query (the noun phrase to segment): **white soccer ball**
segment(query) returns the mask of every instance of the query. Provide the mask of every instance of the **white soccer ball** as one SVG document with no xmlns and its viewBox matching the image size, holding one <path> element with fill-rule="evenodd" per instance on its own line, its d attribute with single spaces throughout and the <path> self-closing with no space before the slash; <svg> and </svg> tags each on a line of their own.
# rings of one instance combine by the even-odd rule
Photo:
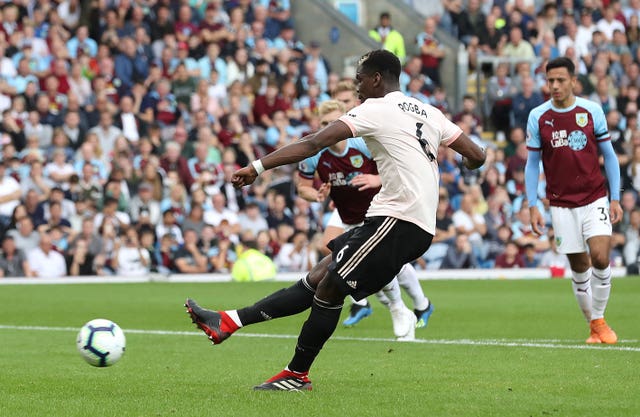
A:
<svg viewBox="0 0 640 417">
<path fill-rule="evenodd" d="M 121 358 L 125 350 L 126 339 L 122 329 L 115 323 L 106 319 L 94 319 L 85 324 L 81 329 L 77 337 L 77 348 L 83 358 L 90 364 L 97 367 L 104 367 L 113 365 Z"/>
</svg>

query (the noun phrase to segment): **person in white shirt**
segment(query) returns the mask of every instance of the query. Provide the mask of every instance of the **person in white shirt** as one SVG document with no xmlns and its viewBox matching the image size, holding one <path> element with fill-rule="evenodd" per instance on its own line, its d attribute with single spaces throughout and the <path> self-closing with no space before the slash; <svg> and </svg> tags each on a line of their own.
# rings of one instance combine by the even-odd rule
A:
<svg viewBox="0 0 640 417">
<path fill-rule="evenodd" d="M 40 242 L 38 246 L 28 252 L 27 257 L 28 262 L 34 276 L 46 278 L 55 278 L 62 277 L 67 275 L 67 269 L 66 262 L 63 255 L 53 249 L 50 235 L 47 231 L 40 234 Z"/>
<path fill-rule="evenodd" d="M 372 200 L 363 225 L 346 232 L 329 243 L 332 253 L 317 263 L 305 278 L 288 288 L 279 290 L 254 304 L 238 310 L 214 311 L 201 308 L 193 299 L 187 299 L 185 305 L 192 320 L 216 344 L 221 343 L 241 327 L 271 319 L 297 314 L 310 308 L 311 312 L 300 333 L 293 358 L 287 368 L 254 389 L 295 391 L 308 390 L 312 387 L 308 372 L 316 357 L 337 326 L 345 297 L 350 294 L 356 299 L 361 299 L 378 291 L 399 273 L 404 264 L 421 256 L 430 246 L 435 230 L 439 175 L 437 156 L 440 145 L 448 146 L 463 155 L 463 164 L 469 169 L 478 169 L 485 162 L 485 153 L 437 108 L 406 96 L 400 91 L 399 78 L 402 69 L 399 59 L 388 50 L 375 50 L 366 54 L 359 60 L 356 75 L 356 85 L 361 104 L 317 132 L 289 144 L 239 170 L 234 174 L 233 183 L 238 188 L 251 184 L 267 169 L 299 162 L 340 141 L 361 135 L 377 164 L 382 187 Z"/>
<path fill-rule="evenodd" d="M 17 205 L 19 205 L 22 194 L 20 183 L 10 176 L 6 175 L 6 167 L 9 161 L 2 160 L 0 163 L 0 227 L 7 226 L 9 224 L 13 211 Z"/>
<path fill-rule="evenodd" d="M 112 261 L 112 268 L 116 271 L 116 275 L 121 276 L 144 276 L 150 272 L 150 259 L 149 252 L 140 246 L 138 234 L 135 229 L 129 228 L 126 232 L 122 233 L 119 240 L 116 241 L 114 251 L 115 255 Z"/>
</svg>

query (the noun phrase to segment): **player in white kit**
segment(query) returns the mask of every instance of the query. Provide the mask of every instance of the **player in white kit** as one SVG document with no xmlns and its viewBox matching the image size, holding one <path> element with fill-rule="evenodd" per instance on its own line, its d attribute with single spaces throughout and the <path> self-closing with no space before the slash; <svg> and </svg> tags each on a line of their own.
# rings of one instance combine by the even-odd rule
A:
<svg viewBox="0 0 640 417">
<path fill-rule="evenodd" d="M 440 144 L 448 146 L 463 155 L 463 162 L 468 169 L 476 169 L 484 163 L 486 153 L 437 109 L 405 95 L 400 91 L 399 80 L 401 66 L 397 57 L 386 50 L 375 50 L 364 55 L 359 62 L 356 77 L 356 83 L 362 103 L 326 127 L 284 147 L 237 171 L 232 180 L 236 188 L 251 184 L 264 170 L 301 161 L 338 142 L 353 137 L 362 137 L 378 167 L 382 186 L 371 202 L 364 225 L 344 233 L 330 243 L 331 254 L 320 261 L 307 276 L 292 286 L 269 295 L 251 306 L 237 310 L 215 311 L 202 308 L 191 299 L 187 299 L 185 306 L 193 321 L 216 344 L 221 343 L 241 327 L 274 318 L 297 314 L 311 307 L 310 313 L 300 332 L 293 358 L 285 369 L 254 388 L 260 390 L 280 390 L 291 391 L 310 390 L 312 386 L 308 376 L 312 363 L 337 326 L 345 297 L 349 295 L 359 299 L 377 292 L 395 276 L 407 262 L 413 261 L 428 249 L 435 231 L 439 179 L 437 153 Z"/>
</svg>

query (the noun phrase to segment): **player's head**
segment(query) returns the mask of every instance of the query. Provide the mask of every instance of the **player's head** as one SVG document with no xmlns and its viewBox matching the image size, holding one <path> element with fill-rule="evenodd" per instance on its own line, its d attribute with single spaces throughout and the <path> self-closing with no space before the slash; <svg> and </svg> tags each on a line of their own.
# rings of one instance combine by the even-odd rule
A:
<svg viewBox="0 0 640 417">
<path fill-rule="evenodd" d="M 333 99 L 341 102 L 344 106 L 346 111 L 350 110 L 359 104 L 356 86 L 353 82 L 349 80 L 345 80 L 338 83 L 332 92 L 332 97 Z"/>
<path fill-rule="evenodd" d="M 568 57 L 560 57 L 547 62 L 546 71 L 548 85 L 554 105 L 561 107 L 566 107 L 572 104 L 573 98 L 573 90 L 576 84 L 575 69 L 574 63 Z"/>
<path fill-rule="evenodd" d="M 358 64 L 356 75 L 356 84 L 360 100 L 364 101 L 369 97 L 376 98 L 382 97 L 388 93 L 399 89 L 399 78 L 401 71 L 401 65 L 399 59 L 391 52 L 384 50 L 373 50 L 362 56 Z"/>
<path fill-rule="evenodd" d="M 345 107 L 341 101 L 335 100 L 328 100 L 320 104 L 318 114 L 319 114 L 321 127 L 324 127 L 336 120 L 345 113 Z"/>
</svg>

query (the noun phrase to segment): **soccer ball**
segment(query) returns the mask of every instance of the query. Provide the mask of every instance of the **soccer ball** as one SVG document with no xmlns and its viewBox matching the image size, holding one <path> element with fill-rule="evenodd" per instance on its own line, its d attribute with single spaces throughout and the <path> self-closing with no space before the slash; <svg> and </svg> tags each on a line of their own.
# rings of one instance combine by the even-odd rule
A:
<svg viewBox="0 0 640 417">
<path fill-rule="evenodd" d="M 77 338 L 77 348 L 83 358 L 90 364 L 97 367 L 104 367 L 113 365 L 120 359 L 125 350 L 125 335 L 119 326 L 115 323 L 106 319 L 94 319 L 85 324 L 78 333 Z"/>
</svg>

